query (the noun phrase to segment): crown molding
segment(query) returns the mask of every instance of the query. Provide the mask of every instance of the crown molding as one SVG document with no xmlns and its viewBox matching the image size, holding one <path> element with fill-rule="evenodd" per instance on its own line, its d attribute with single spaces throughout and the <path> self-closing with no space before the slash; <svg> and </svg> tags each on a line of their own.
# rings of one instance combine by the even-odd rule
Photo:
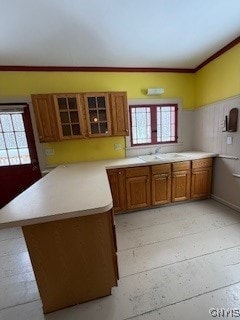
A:
<svg viewBox="0 0 240 320">
<path fill-rule="evenodd" d="M 0 66 L 0 71 L 22 71 L 53 72 L 156 72 L 179 73 L 193 73 L 195 69 L 187 68 L 164 68 L 132 67 L 105 67 L 75 66 Z"/>
<path fill-rule="evenodd" d="M 217 58 L 221 55 L 235 46 L 240 43 L 240 36 L 239 36 L 211 56 L 200 64 L 195 68 L 160 68 L 138 67 L 104 67 L 82 66 L 26 66 L 22 65 L 20 66 L 8 65 L 4 66 L 4 65 L 0 66 L 0 71 L 16 71 L 39 72 L 139 72 L 144 73 L 142 72 L 155 73 L 195 73 L 209 63 Z"/>
<path fill-rule="evenodd" d="M 206 65 L 217 58 L 221 55 L 235 46 L 240 43 L 240 36 L 238 37 L 232 41 L 215 53 L 207 59 L 204 61 L 194 69 L 194 72 L 196 72 L 198 71 Z"/>
</svg>

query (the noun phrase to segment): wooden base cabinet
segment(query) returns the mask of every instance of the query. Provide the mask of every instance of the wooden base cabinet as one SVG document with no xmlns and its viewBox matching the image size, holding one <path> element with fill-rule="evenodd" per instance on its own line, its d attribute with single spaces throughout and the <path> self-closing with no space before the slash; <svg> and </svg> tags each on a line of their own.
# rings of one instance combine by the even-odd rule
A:
<svg viewBox="0 0 240 320">
<path fill-rule="evenodd" d="M 200 199 L 209 198 L 211 191 L 212 163 L 212 158 L 196 160 L 154 165 L 141 167 L 134 167 L 123 169 L 114 169 L 108 170 L 108 176 L 112 193 L 113 199 L 114 212 L 123 212 L 136 209 L 135 210 L 152 206 L 168 204 L 167 203 L 183 201 L 191 199 Z"/>
<path fill-rule="evenodd" d="M 125 172 L 126 172 L 126 188 L 127 208 L 128 210 L 141 208 L 148 207 L 151 205 L 150 191 L 150 167 L 146 166 L 146 167 L 127 168 Z"/>
<path fill-rule="evenodd" d="M 172 202 L 182 201 L 190 199 L 190 188 L 191 170 L 190 172 L 191 166 L 191 162 L 189 161 L 182 161 L 184 162 L 180 162 L 174 163 L 172 165 Z"/>
<path fill-rule="evenodd" d="M 125 174 L 125 170 L 123 169 L 110 169 L 112 170 L 107 170 L 112 196 L 113 200 L 113 207 L 114 213 L 118 213 L 122 212 L 126 210 L 126 195 Z"/>
<path fill-rule="evenodd" d="M 108 212 L 80 217 L 50 222 L 31 225 L 22 227 L 24 235 L 33 267 L 43 305 L 44 314 L 54 311 L 111 294 L 111 288 L 117 285 L 118 273 L 116 251 L 116 245 L 112 215 L 111 211 Z"/>
<path fill-rule="evenodd" d="M 171 164 L 162 164 L 160 165 L 155 165 L 151 167 L 152 173 L 151 189 L 152 193 L 152 205 L 156 205 L 165 204 L 171 202 Z"/>
<path fill-rule="evenodd" d="M 192 167 L 191 188 L 191 198 L 196 199 L 201 199 L 209 197 L 211 192 L 212 167 L 212 158 L 208 158 L 204 159 L 194 160 L 192 162 Z"/>
</svg>

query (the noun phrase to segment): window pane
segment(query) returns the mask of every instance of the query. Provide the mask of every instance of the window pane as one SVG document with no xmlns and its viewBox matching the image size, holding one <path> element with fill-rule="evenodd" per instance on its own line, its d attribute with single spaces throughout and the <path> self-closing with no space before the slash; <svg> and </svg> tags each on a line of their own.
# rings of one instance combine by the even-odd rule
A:
<svg viewBox="0 0 240 320">
<path fill-rule="evenodd" d="M 0 150 L 2 150 L 6 149 L 5 142 L 4 143 L 3 133 L 0 133 Z"/>
<path fill-rule="evenodd" d="M 67 99 L 65 98 L 60 98 L 56 99 L 58 100 L 58 105 L 60 110 L 68 109 L 67 108 Z"/>
<path fill-rule="evenodd" d="M 68 98 L 69 109 L 77 109 L 77 102 L 76 98 Z"/>
<path fill-rule="evenodd" d="M 25 132 L 17 132 L 15 133 L 16 137 L 17 143 L 18 148 L 26 148 L 28 147 L 27 142 L 26 136 Z"/>
<path fill-rule="evenodd" d="M 159 107 L 161 106 L 157 107 L 157 141 L 160 142 L 175 142 L 175 107 L 165 106 Z"/>
<path fill-rule="evenodd" d="M 6 132 L 8 133 L 4 133 L 4 137 L 6 145 L 7 150 L 8 149 L 12 149 L 17 148 L 17 146 L 14 133 L 10 132 Z"/>
<path fill-rule="evenodd" d="M 96 101 L 95 97 L 89 97 L 87 98 L 88 102 L 88 107 L 91 108 L 96 108 Z"/>
<path fill-rule="evenodd" d="M 23 118 L 22 120 L 22 115 L 20 114 L 12 114 L 12 120 L 15 132 L 16 131 L 25 131 L 24 127 Z"/>
<path fill-rule="evenodd" d="M 106 108 L 105 103 L 105 97 L 97 97 L 98 107 L 98 108 L 102 108 L 105 109 Z"/>
<path fill-rule="evenodd" d="M 0 115 L 0 118 L 2 126 L 3 132 L 8 132 L 13 131 L 12 121 L 11 120 L 11 116 L 7 114 L 3 114 L 5 115 Z"/>
<path fill-rule="evenodd" d="M 16 165 L 20 164 L 20 160 L 19 156 L 18 151 L 17 149 L 10 149 L 9 151 L 8 149 L 9 160 L 11 165 Z"/>
<path fill-rule="evenodd" d="M 8 166 L 9 164 L 8 155 L 6 150 L 0 150 L 0 166 Z"/>
<path fill-rule="evenodd" d="M 25 148 L 17 150 L 19 151 L 19 152 L 21 164 L 26 164 L 31 162 L 30 159 L 29 151 L 28 148 Z"/>
<path fill-rule="evenodd" d="M 131 108 L 132 122 L 132 134 L 133 144 L 142 144 L 151 143 L 151 122 L 150 107 L 133 107 Z"/>
</svg>

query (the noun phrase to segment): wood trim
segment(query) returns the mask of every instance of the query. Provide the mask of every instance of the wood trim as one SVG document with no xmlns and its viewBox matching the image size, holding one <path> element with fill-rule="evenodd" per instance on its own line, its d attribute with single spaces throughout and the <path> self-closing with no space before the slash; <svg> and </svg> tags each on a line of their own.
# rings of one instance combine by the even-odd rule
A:
<svg viewBox="0 0 240 320">
<path fill-rule="evenodd" d="M 207 59 L 204 61 L 194 69 L 194 74 L 206 65 L 217 58 L 221 55 L 235 46 L 240 43 L 240 36 L 238 37 L 232 41 L 215 53 Z"/>
<path fill-rule="evenodd" d="M 146 146 L 156 145 L 169 144 L 178 143 L 178 112 L 179 108 L 177 103 L 163 103 L 155 104 L 147 103 L 145 104 L 133 104 L 135 105 L 130 104 L 129 107 L 129 111 L 130 131 L 130 139 L 131 147 L 135 147 Z M 165 107 L 169 106 L 175 108 L 175 140 L 173 141 L 164 141 L 158 142 L 157 139 L 157 133 L 151 130 L 151 142 L 147 143 L 141 143 L 135 144 L 133 143 L 132 128 L 132 115 L 131 110 L 134 108 L 146 107 L 150 108 L 151 124 L 151 126 L 152 130 L 158 129 L 157 128 L 157 109 L 158 105 L 160 107 Z"/>
<path fill-rule="evenodd" d="M 0 66 L 0 71 L 24 71 L 47 72 L 156 72 L 179 73 L 194 73 L 196 69 L 188 68 L 158 68 L 138 67 L 106 67 L 74 66 L 20 66 L 14 66 L 8 65 L 4 66 L 4 65 Z"/>
<path fill-rule="evenodd" d="M 195 68 L 175 68 L 139 67 L 102 67 L 80 66 L 26 66 L 22 65 L 18 66 L 10 65 L 0 65 L 0 71 L 27 71 L 32 72 L 30 71 L 37 72 L 154 72 L 158 73 L 160 72 L 165 73 L 163 72 L 170 73 L 195 73 L 212 61 L 221 55 L 235 46 L 240 43 L 240 35 L 238 37 L 226 45 L 207 59 L 200 64 Z"/>
</svg>

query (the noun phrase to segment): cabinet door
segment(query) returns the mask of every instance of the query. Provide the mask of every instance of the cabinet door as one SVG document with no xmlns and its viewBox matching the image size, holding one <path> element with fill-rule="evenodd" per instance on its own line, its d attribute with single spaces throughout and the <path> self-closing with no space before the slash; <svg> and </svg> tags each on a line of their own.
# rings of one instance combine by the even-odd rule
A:
<svg viewBox="0 0 240 320">
<path fill-rule="evenodd" d="M 206 159 L 201 159 L 192 161 L 192 169 L 191 190 L 191 198 L 197 199 L 202 198 L 206 198 L 210 196 L 211 192 L 212 167 L 212 161 L 211 157 Z"/>
<path fill-rule="evenodd" d="M 182 201 L 187 200 L 190 198 L 190 161 L 183 161 L 185 162 L 181 162 L 172 164 L 172 202 Z"/>
<path fill-rule="evenodd" d="M 83 101 L 81 101 L 81 96 L 77 94 L 59 94 L 54 96 L 54 101 L 58 122 L 60 137 L 62 139 L 85 138 L 85 130 L 83 110 Z"/>
<path fill-rule="evenodd" d="M 171 200 L 171 165 L 169 164 L 161 164 L 163 165 L 158 165 L 152 166 L 152 205 L 157 205 L 169 203 Z"/>
<path fill-rule="evenodd" d="M 150 196 L 150 171 L 149 167 L 137 167 L 135 168 L 130 168 L 126 169 L 126 181 L 127 203 L 127 209 L 134 209 L 146 207 L 150 206 L 151 201 Z"/>
<path fill-rule="evenodd" d="M 110 169 L 112 170 L 107 170 L 112 196 L 113 200 L 113 204 L 114 212 L 115 213 L 121 212 L 126 210 L 126 193 L 125 188 L 125 170 L 123 169 Z"/>
<path fill-rule="evenodd" d="M 114 92 L 110 94 L 111 111 L 112 117 L 112 127 L 113 135 L 116 136 L 124 136 L 129 135 L 128 112 L 127 100 L 127 96 L 126 92 Z"/>
<path fill-rule="evenodd" d="M 39 136 L 39 141 L 41 142 L 45 142 L 58 141 L 59 139 L 59 135 L 58 131 L 56 115 L 54 107 L 53 99 L 52 95 L 48 94 L 44 95 L 45 94 L 42 94 L 38 95 L 31 95 L 36 122 L 37 127 Z"/>
<path fill-rule="evenodd" d="M 91 137 L 109 136 L 112 134 L 111 131 L 110 108 L 109 106 L 108 93 L 84 93 L 84 98 L 86 113 L 87 124 L 88 132 L 88 136 Z"/>
</svg>

